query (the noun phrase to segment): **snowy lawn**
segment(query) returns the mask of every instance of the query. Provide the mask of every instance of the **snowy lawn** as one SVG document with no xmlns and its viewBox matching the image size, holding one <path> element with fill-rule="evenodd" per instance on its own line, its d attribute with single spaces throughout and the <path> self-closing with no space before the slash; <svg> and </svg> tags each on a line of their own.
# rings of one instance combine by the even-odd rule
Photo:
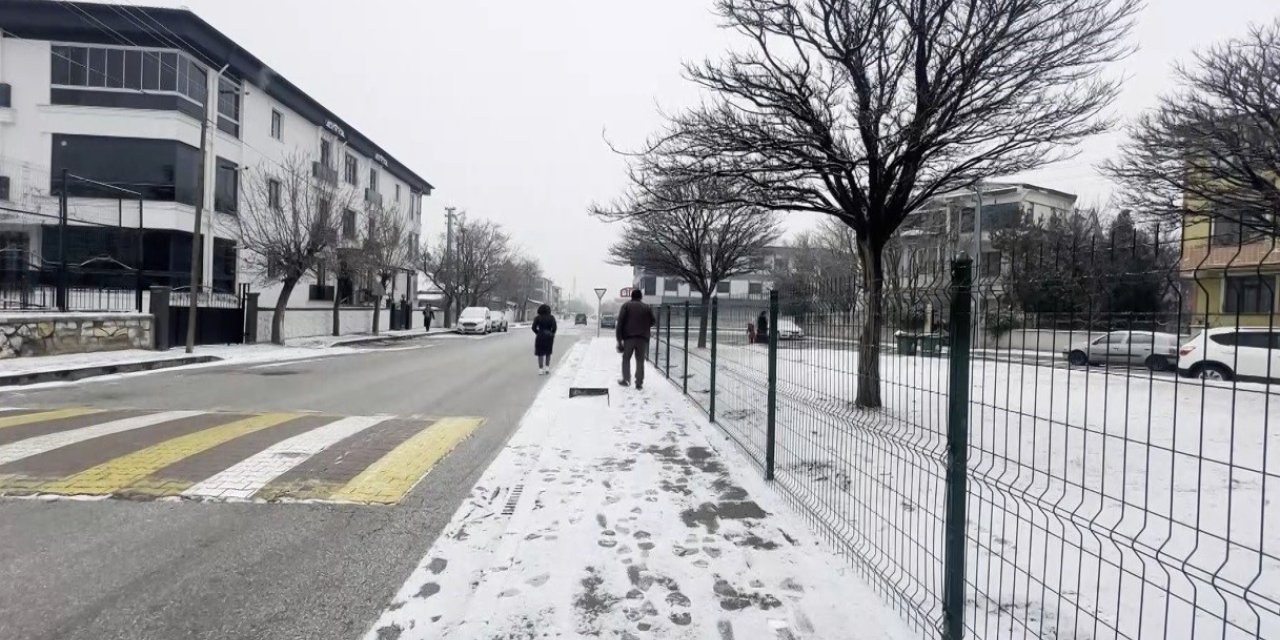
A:
<svg viewBox="0 0 1280 640">
<path fill-rule="evenodd" d="M 915 636 L 846 565 L 818 543 L 802 519 L 778 498 L 734 447 L 672 388 L 656 378 L 642 391 L 616 386 L 618 358 L 610 338 L 575 345 L 520 423 L 520 427 L 365 638 L 369 640 L 424 638 L 476 639 L 503 638 L 842 638 L 911 638 Z M 608 386 L 611 396 L 568 398 L 569 386 Z"/>
<path fill-rule="evenodd" d="M 975 637 L 1127 638 L 1280 637 L 1280 509 L 1274 497 L 1280 488 L 1280 388 L 1258 384 L 1206 384 L 1165 375 L 975 359 L 971 367 L 967 624 Z M 949 360 L 885 354 L 882 359 L 884 410 L 855 409 L 856 351 L 786 344 L 778 354 L 777 473 L 779 484 L 826 528 L 832 538 L 914 622 L 935 628 L 941 619 L 944 465 Z M 768 355 L 763 346 L 721 345 L 716 385 L 716 420 L 760 465 L 764 462 Z M 690 350 L 688 391 L 705 410 L 710 404 L 710 351 Z M 671 350 L 672 382 L 681 384 L 684 357 L 678 340 Z M 665 366 L 665 343 L 656 350 Z"/>
</svg>

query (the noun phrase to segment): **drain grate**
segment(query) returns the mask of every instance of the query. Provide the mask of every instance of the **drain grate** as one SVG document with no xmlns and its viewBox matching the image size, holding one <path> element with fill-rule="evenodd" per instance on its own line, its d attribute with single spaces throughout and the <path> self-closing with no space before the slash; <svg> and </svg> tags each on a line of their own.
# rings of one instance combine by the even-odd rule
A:
<svg viewBox="0 0 1280 640">
<path fill-rule="evenodd" d="M 502 509 L 501 514 L 505 516 L 509 516 L 513 515 L 517 504 L 523 492 L 523 484 L 518 484 L 511 489 L 509 497 Z"/>
</svg>

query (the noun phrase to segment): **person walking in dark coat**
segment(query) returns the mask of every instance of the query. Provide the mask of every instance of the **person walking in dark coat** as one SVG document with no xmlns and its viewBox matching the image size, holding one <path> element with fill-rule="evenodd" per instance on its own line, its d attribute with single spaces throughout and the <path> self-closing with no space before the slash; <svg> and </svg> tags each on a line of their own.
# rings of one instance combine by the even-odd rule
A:
<svg viewBox="0 0 1280 640">
<path fill-rule="evenodd" d="M 434 313 L 429 304 L 423 308 L 423 315 L 424 331 L 429 332 L 431 327 L 431 323 L 434 318 Z"/>
<path fill-rule="evenodd" d="M 769 323 L 768 316 L 766 311 L 761 311 L 756 323 L 756 340 L 758 343 L 767 344 L 769 343 Z"/>
<path fill-rule="evenodd" d="M 539 374 L 545 375 L 550 373 L 550 366 L 554 340 L 557 329 L 556 319 L 552 314 L 549 305 L 543 304 L 538 308 L 536 316 L 532 324 L 532 330 L 535 334 L 535 355 L 538 360 Z"/>
<path fill-rule="evenodd" d="M 635 381 L 637 389 L 642 389 L 645 375 L 645 360 L 652 328 L 656 323 L 656 318 L 651 308 L 642 301 L 642 290 L 634 289 L 631 294 L 631 301 L 624 303 L 617 314 L 615 331 L 619 351 L 622 355 L 622 376 L 618 383 L 627 387 L 631 380 L 631 360 L 634 355 L 636 361 Z"/>
</svg>

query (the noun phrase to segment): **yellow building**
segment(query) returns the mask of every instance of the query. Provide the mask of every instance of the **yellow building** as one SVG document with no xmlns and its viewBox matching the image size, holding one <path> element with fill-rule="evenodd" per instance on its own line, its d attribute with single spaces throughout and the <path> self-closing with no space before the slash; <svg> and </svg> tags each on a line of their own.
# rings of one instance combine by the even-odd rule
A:
<svg viewBox="0 0 1280 640">
<path fill-rule="evenodd" d="M 1280 326 L 1280 238 L 1257 233 L 1231 220 L 1190 214 L 1184 220 L 1182 253 L 1180 263 L 1181 275 L 1193 325 L 1222 326 Z"/>
</svg>

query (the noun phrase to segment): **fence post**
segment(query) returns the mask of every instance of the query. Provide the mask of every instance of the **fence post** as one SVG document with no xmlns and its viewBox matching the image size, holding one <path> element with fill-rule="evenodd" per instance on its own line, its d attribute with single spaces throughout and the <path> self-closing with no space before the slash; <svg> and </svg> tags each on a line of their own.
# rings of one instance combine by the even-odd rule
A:
<svg viewBox="0 0 1280 640">
<path fill-rule="evenodd" d="M 717 338 L 718 316 L 718 297 L 711 299 L 711 314 L 710 327 L 711 335 L 710 358 L 710 391 L 709 408 L 708 413 L 710 422 L 715 423 L 716 374 L 717 360 Z"/>
<path fill-rule="evenodd" d="M 951 332 L 948 405 L 943 609 L 943 640 L 960 640 L 964 634 L 964 620 L 966 563 L 967 453 L 970 409 L 969 394 L 972 318 L 972 260 L 964 255 L 952 262 Z"/>
<path fill-rule="evenodd" d="M 688 371 L 689 353 L 689 332 L 690 310 L 690 303 L 686 300 L 684 304 L 684 330 L 683 334 L 684 344 L 683 358 L 682 379 L 682 391 L 686 396 L 688 393 L 688 383 L 689 375 Z"/>
<path fill-rule="evenodd" d="M 671 306 L 666 304 L 666 342 L 665 365 L 665 374 L 668 379 L 670 378 L 670 359 L 671 337 Z"/>
<path fill-rule="evenodd" d="M 173 320 L 170 310 L 170 299 L 171 289 L 167 287 L 155 286 L 150 289 L 150 300 L 149 311 L 153 317 L 152 326 L 153 349 L 160 351 L 166 351 L 172 346 L 170 340 L 171 324 Z"/>
<path fill-rule="evenodd" d="M 258 339 L 258 304 L 260 292 L 250 292 L 245 293 L 244 300 L 244 313 L 245 323 L 244 344 L 256 344 Z"/>
<path fill-rule="evenodd" d="M 779 294 L 775 288 L 770 293 L 769 305 L 768 350 L 767 430 L 766 455 L 766 480 L 772 481 L 774 477 L 775 461 L 776 426 L 777 353 L 777 335 L 778 310 Z"/>
</svg>

